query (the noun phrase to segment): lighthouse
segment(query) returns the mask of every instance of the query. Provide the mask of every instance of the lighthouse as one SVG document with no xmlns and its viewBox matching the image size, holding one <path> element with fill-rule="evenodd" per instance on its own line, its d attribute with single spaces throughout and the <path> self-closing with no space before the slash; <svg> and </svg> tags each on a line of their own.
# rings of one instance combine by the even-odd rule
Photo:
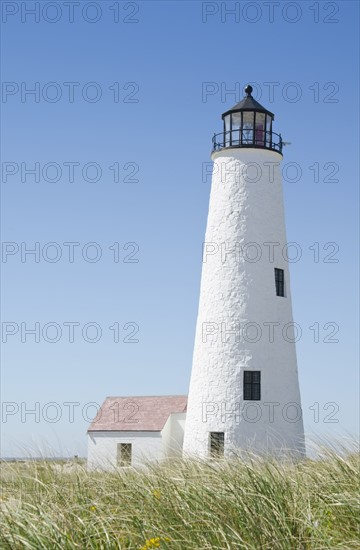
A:
<svg viewBox="0 0 360 550">
<path fill-rule="evenodd" d="M 293 323 L 289 268 L 290 253 L 286 238 L 281 171 L 283 140 L 273 129 L 274 115 L 252 97 L 252 86 L 245 87 L 245 98 L 222 115 L 223 129 L 213 137 L 212 159 L 213 163 L 212 181 L 205 240 L 203 244 L 201 287 L 186 418 L 183 450 L 184 456 L 204 458 L 233 457 L 243 450 L 274 455 L 291 454 L 304 456 L 304 436 L 295 345 L 299 337 L 299 326 Z"/>
</svg>

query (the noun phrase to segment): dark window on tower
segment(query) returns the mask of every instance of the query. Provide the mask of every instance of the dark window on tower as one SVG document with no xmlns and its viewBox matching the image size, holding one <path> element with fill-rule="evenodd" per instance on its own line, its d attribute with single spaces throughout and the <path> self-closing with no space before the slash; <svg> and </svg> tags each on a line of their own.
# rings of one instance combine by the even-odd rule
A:
<svg viewBox="0 0 360 550">
<path fill-rule="evenodd" d="M 224 456 L 224 432 L 210 432 L 210 457 L 213 458 L 220 458 Z"/>
<path fill-rule="evenodd" d="M 261 400 L 261 389 L 260 387 L 261 375 L 260 371 L 251 371 L 245 370 L 244 372 L 243 383 L 244 387 L 243 394 L 243 400 Z"/>
<path fill-rule="evenodd" d="M 285 296 L 284 279 L 284 270 L 282 269 L 275 268 L 275 277 L 276 295 L 284 297 Z"/>
</svg>

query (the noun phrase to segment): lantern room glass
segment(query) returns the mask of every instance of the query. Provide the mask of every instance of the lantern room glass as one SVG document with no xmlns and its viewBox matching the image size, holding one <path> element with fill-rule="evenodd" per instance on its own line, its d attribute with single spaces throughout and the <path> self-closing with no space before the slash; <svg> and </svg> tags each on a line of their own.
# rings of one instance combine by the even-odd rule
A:
<svg viewBox="0 0 360 550">
<path fill-rule="evenodd" d="M 271 145 L 271 131 L 272 119 L 268 114 L 266 117 L 266 141 L 265 143 L 266 147 L 270 147 Z"/>
<path fill-rule="evenodd" d="M 232 140 L 232 145 L 236 146 L 240 145 L 240 140 L 241 120 L 241 112 L 237 112 L 232 114 L 232 135 L 231 133 Z"/>
<path fill-rule="evenodd" d="M 243 113 L 242 136 L 242 143 L 245 145 L 249 144 L 247 145 L 253 144 L 254 136 L 254 117 L 255 113 L 251 111 L 244 111 Z"/>
<path fill-rule="evenodd" d="M 265 113 L 256 112 L 255 133 L 255 145 L 259 145 L 262 146 L 264 145 L 265 133 Z"/>
<path fill-rule="evenodd" d="M 224 137 L 225 147 L 229 147 L 231 143 L 230 141 L 231 137 L 231 116 L 229 113 L 224 119 L 224 128 L 225 132 L 224 133 Z"/>
</svg>

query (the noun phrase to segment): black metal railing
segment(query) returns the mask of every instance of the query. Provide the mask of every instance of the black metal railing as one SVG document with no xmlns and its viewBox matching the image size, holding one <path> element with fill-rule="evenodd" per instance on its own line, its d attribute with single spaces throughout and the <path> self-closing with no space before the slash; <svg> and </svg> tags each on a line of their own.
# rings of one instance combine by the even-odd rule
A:
<svg viewBox="0 0 360 550">
<path fill-rule="evenodd" d="M 262 148 L 276 151 L 282 154 L 283 141 L 280 134 L 270 131 L 247 129 L 239 130 L 241 129 L 234 129 L 230 131 L 225 131 L 215 134 L 212 139 L 213 147 L 213 151 L 218 151 L 225 148 L 247 148 Z"/>
</svg>

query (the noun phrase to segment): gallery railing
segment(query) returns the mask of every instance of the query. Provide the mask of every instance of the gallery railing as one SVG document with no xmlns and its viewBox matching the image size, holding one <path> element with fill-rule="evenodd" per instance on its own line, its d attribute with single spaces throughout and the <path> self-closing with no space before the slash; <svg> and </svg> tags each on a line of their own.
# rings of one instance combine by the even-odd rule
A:
<svg viewBox="0 0 360 550">
<path fill-rule="evenodd" d="M 234 129 L 230 131 L 225 131 L 215 134 L 212 139 L 213 147 L 213 151 L 218 151 L 225 148 L 235 148 L 240 147 L 247 148 L 263 148 L 273 150 L 282 153 L 283 142 L 280 134 L 270 131 L 247 129 L 239 130 L 241 129 Z"/>
</svg>

